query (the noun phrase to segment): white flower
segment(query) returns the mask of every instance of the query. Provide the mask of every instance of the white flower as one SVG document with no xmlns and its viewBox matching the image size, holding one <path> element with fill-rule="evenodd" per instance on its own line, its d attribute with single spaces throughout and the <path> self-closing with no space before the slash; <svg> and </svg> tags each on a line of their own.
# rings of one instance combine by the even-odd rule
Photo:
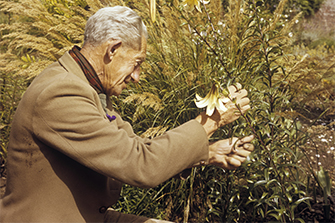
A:
<svg viewBox="0 0 335 223">
<path fill-rule="evenodd" d="M 289 37 L 293 37 L 293 33 L 291 32 L 287 35 L 289 35 Z"/>
<path fill-rule="evenodd" d="M 200 12 L 202 12 L 200 7 L 200 3 L 207 4 L 211 1 L 199 0 L 185 0 L 182 2 L 186 5 L 184 6 L 188 5 L 191 9 L 192 11 L 194 7 Z"/>
<path fill-rule="evenodd" d="M 228 110 L 224 105 L 223 103 L 225 103 L 229 102 L 229 98 L 220 98 L 220 95 L 218 91 L 218 86 L 215 84 L 213 84 L 211 89 L 209 93 L 203 98 L 201 97 L 197 94 L 196 95 L 195 103 L 198 108 L 203 108 L 207 106 L 206 110 L 206 114 L 209 116 L 211 116 L 214 112 L 215 108 L 217 108 L 219 110 L 224 112 Z"/>
</svg>

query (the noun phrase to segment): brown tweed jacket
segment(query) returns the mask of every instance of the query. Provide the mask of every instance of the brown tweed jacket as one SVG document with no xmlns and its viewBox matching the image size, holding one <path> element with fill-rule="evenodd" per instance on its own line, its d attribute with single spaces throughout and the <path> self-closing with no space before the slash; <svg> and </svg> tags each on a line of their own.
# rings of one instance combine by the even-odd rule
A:
<svg viewBox="0 0 335 223">
<path fill-rule="evenodd" d="M 196 163 L 208 159 L 208 142 L 206 134 L 202 126 L 194 120 L 188 122 L 152 140 L 142 138 L 135 135 L 130 124 L 122 120 L 120 116 L 114 111 L 108 111 L 117 118 L 110 122 L 107 118 L 98 94 L 89 84 L 80 68 L 67 52 L 62 57 L 37 76 L 25 93 L 16 112 L 12 125 L 8 154 L 8 178 L 5 195 L 0 202 L 0 222 L 103 222 L 102 207 L 106 207 L 115 203 L 119 196 L 120 182 L 140 187 L 154 187 Z"/>
</svg>

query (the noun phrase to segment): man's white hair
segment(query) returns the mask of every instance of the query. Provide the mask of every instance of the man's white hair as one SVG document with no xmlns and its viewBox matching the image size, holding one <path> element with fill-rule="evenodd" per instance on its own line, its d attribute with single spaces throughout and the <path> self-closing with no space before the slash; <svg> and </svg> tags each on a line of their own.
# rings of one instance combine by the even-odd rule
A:
<svg viewBox="0 0 335 223">
<path fill-rule="evenodd" d="M 147 30 L 142 20 L 135 11 L 127 7 L 121 6 L 116 6 L 112 7 L 107 7 L 100 9 L 92 16 L 88 20 L 85 28 L 84 39 L 84 44 L 89 43 L 90 45 L 97 46 L 111 39 L 117 40 L 121 40 L 124 45 L 129 47 L 134 48 L 140 47 L 141 41 L 142 36 L 147 38 Z"/>
</svg>

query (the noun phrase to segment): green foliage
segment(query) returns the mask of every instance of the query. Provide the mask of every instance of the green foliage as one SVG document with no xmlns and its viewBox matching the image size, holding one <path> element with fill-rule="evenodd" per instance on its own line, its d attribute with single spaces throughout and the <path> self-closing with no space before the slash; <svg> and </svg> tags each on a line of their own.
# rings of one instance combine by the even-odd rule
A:
<svg viewBox="0 0 335 223">
<path fill-rule="evenodd" d="M 330 220 L 330 205 L 328 201 L 328 197 L 331 196 L 331 187 L 332 181 L 329 175 L 328 171 L 325 171 L 321 166 L 320 171 L 317 172 L 317 177 L 318 183 L 322 189 L 324 198 L 324 206 L 325 220 Z"/>
<path fill-rule="evenodd" d="M 326 48 L 331 49 L 331 48 L 335 48 L 335 40 L 328 38 L 323 38 L 319 39 L 313 42 L 312 41 L 310 45 L 309 43 L 309 47 L 314 49 L 320 46 L 326 46 Z"/>
<path fill-rule="evenodd" d="M 185 182 L 175 185 L 176 180 L 169 181 L 157 188 L 161 198 L 151 205 L 167 211 L 163 215 L 167 219 L 178 221 L 202 222 L 249 221 L 304 221 L 295 216 L 295 210 L 301 203 L 308 203 L 310 197 L 306 194 L 308 170 L 299 164 L 306 158 L 302 147 L 306 142 L 308 134 L 302 131 L 302 124 L 294 119 L 295 102 L 300 96 L 294 93 L 299 91 L 294 84 L 298 84 L 299 80 L 294 77 L 301 76 L 296 72 L 299 64 L 288 55 L 292 40 L 289 36 L 291 28 L 300 15 L 288 21 L 282 14 L 285 8 L 285 0 L 280 3 L 274 13 L 269 13 L 260 1 L 247 3 L 242 1 L 231 2 L 226 14 L 222 17 L 220 5 L 213 0 L 209 5 L 202 5 L 202 15 L 194 11 L 186 13 L 181 6 L 173 2 L 160 5 L 160 11 L 156 23 L 152 24 L 147 20 L 151 27 L 147 62 L 143 66 L 143 77 L 139 85 L 132 86 L 124 96 L 128 103 L 137 95 L 145 92 L 159 98 L 150 106 L 138 100 L 131 106 L 118 101 L 117 106 L 134 126 L 135 132 L 142 133 L 149 129 L 153 137 L 159 131 L 174 127 L 188 120 L 197 114 L 193 101 L 196 92 L 202 95 L 206 94 L 214 80 L 220 82 L 223 89 L 236 81 L 240 82 L 248 89 L 252 104 L 252 109 L 249 113 L 232 125 L 224 127 L 213 136 L 213 140 L 237 136 L 243 136 L 252 133 L 256 136 L 256 151 L 250 156 L 250 160 L 240 169 L 233 171 L 226 171 L 214 167 L 196 168 Z M 314 65 L 310 72 L 320 75 L 320 71 Z M 137 193 L 146 196 L 146 191 L 133 188 Z M 122 195 L 123 200 L 131 190 L 128 188 Z M 159 109 L 155 111 L 152 106 L 159 103 Z M 122 209 L 122 199 L 117 206 Z M 316 63 L 323 63 L 319 57 Z M 149 205 L 148 210 L 154 208 Z M 306 86 L 300 83 L 300 87 Z M 133 116 L 132 111 L 136 111 Z"/>
<path fill-rule="evenodd" d="M 309 121 L 323 116 L 325 120 L 331 121 L 335 115 L 335 105 L 334 101 L 335 93 L 335 52 L 334 47 L 330 47 L 325 44 L 312 49 L 307 48 L 302 45 L 291 48 L 292 53 L 288 56 L 288 60 L 286 61 L 288 69 L 285 71 L 291 76 L 287 83 L 290 87 L 290 98 L 291 106 L 296 113 L 291 113 L 292 118 L 300 118 L 306 121 Z"/>
<path fill-rule="evenodd" d="M 321 188 L 322 188 L 324 193 L 324 197 L 327 198 L 329 196 L 331 196 L 331 179 L 330 179 L 328 171 L 326 171 L 321 167 L 320 171 L 317 172 L 318 183 L 319 183 Z M 328 204 L 327 199 L 324 199 L 327 201 L 324 203 Z"/>
<path fill-rule="evenodd" d="M 322 4 L 325 0 L 288 0 L 286 4 L 284 10 L 285 15 L 289 15 L 293 13 L 297 13 L 302 12 L 305 17 L 311 16 L 315 14 L 320 8 Z M 278 6 L 281 0 L 263 0 L 262 3 L 257 3 L 259 4 L 263 4 L 267 7 L 266 8 L 270 10 L 270 12 L 274 12 Z M 224 8 L 228 7 L 229 5 L 229 0 L 223 0 L 222 3 Z"/>
<path fill-rule="evenodd" d="M 1 74 L 0 82 L 1 92 L 0 107 L 1 105 L 1 123 L 0 127 L 1 131 L 1 148 L 0 153 L 1 157 L 0 161 L 3 162 L 7 155 L 7 147 L 9 139 L 10 129 L 10 125 L 12 120 L 19 101 L 25 90 L 28 85 L 28 81 L 23 77 L 18 76 L 14 77 L 8 74 Z"/>
<path fill-rule="evenodd" d="M 212 140 L 252 134 L 256 136 L 255 145 L 256 149 L 242 167 L 233 171 L 228 171 L 212 166 L 193 168 L 189 177 L 184 181 L 173 179 L 153 189 L 142 189 L 124 185 L 121 198 L 114 208 L 119 211 L 152 217 L 177 221 L 200 222 L 225 222 L 304 221 L 297 218 L 294 211 L 303 203 L 308 203 L 310 196 L 308 177 L 311 173 L 317 182 L 317 172 L 313 170 L 305 152 L 306 141 L 311 136 L 302 130 L 302 124 L 296 119 L 302 117 L 307 120 L 314 120 L 322 115 L 331 119 L 334 113 L 334 50 L 330 47 L 321 46 L 311 49 L 300 46 L 292 47 L 289 34 L 294 23 L 300 15 L 289 20 L 283 15 L 286 1 L 282 1 L 270 11 L 266 1 L 230 1 L 226 8 L 222 8 L 222 2 L 213 0 L 209 5 L 201 5 L 203 13 L 187 12 L 179 1 L 159 1 L 155 23 L 149 17 L 149 1 L 130 2 L 115 1 L 108 4 L 124 4 L 138 12 L 147 24 L 149 33 L 147 61 L 143 65 L 140 83 L 132 85 L 120 98 L 113 98 L 114 106 L 133 126 L 136 133 L 144 137 L 155 137 L 195 117 L 200 111 L 194 104 L 195 93 L 205 96 L 214 81 L 220 82 L 222 90 L 232 83 L 239 82 L 249 91 L 252 107 L 250 111 L 234 123 L 222 128 L 213 136 Z M 17 104 L 31 78 L 75 44 L 80 44 L 86 18 L 103 5 L 97 1 L 46 1 L 20 0 L 19 2 L 0 1 L 2 14 L 0 18 L 5 22 L 0 25 L 2 54 L 0 58 L 2 123 L 1 128 L 2 144 L 1 157 L 5 157 L 10 128 L 10 123 Z M 300 164 L 307 163 L 306 167 Z"/>
<path fill-rule="evenodd" d="M 286 9 L 287 12 L 291 11 L 303 12 L 304 16 L 309 16 L 314 15 L 314 14 L 321 6 L 324 1 L 325 0 L 289 0 L 285 9 Z M 279 4 L 280 0 L 264 0 L 265 4 L 270 8 L 270 10 L 274 11 Z"/>
</svg>

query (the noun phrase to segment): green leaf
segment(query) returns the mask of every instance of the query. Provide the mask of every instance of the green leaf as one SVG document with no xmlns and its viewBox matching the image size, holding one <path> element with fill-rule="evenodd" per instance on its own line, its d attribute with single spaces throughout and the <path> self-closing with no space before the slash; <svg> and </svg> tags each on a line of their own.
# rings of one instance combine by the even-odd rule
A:
<svg viewBox="0 0 335 223">
<path fill-rule="evenodd" d="M 28 62 L 28 59 L 26 57 L 22 56 L 21 59 L 22 61 L 27 62 Z"/>
<path fill-rule="evenodd" d="M 298 200 L 294 202 L 294 205 L 298 206 L 299 204 L 303 202 L 308 200 L 312 200 L 312 198 L 310 197 L 305 197 L 301 198 Z"/>
<path fill-rule="evenodd" d="M 274 213 L 270 213 L 269 216 L 271 216 L 275 218 L 276 220 L 281 221 L 281 216 L 278 214 Z"/>
<path fill-rule="evenodd" d="M 324 167 L 320 167 L 320 171 L 317 172 L 318 181 L 325 195 L 330 196 L 331 196 L 331 187 L 332 183 L 331 182 L 331 178 L 329 176 L 328 171 L 326 171 L 322 168 Z"/>
<path fill-rule="evenodd" d="M 254 185 L 254 187 L 255 187 L 266 184 L 268 182 L 265 180 L 259 180 L 261 181 L 257 181 Z"/>
<path fill-rule="evenodd" d="M 289 202 L 292 203 L 292 197 L 289 193 L 285 193 L 286 196 Z"/>
<path fill-rule="evenodd" d="M 299 218 L 295 218 L 295 221 L 298 221 L 302 223 L 306 223 L 305 222 L 303 219 Z"/>
<path fill-rule="evenodd" d="M 30 64 L 32 61 L 29 55 L 30 54 L 26 54 L 27 59 Z"/>
<path fill-rule="evenodd" d="M 269 188 L 270 185 L 275 182 L 275 184 L 276 182 L 279 187 L 280 185 L 277 179 L 273 179 L 269 181 L 268 181 L 266 185 L 266 188 Z"/>
</svg>

